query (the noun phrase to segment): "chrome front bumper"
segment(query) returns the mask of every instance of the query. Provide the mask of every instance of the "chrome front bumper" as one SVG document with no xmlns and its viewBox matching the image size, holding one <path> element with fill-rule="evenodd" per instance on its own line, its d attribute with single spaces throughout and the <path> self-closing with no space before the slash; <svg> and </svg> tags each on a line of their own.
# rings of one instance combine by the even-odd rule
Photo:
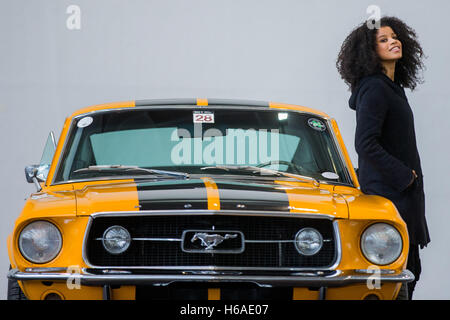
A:
<svg viewBox="0 0 450 320">
<path fill-rule="evenodd" d="M 23 271 L 16 269 L 11 269 L 8 274 L 8 278 L 23 281 L 39 281 L 56 282 L 79 281 L 80 285 L 93 286 L 134 285 L 143 285 L 147 284 L 160 285 L 168 285 L 175 282 L 212 282 L 210 283 L 231 282 L 237 283 L 240 282 L 253 283 L 263 287 L 278 286 L 301 287 L 337 287 L 360 283 L 361 284 L 371 281 L 380 281 L 380 283 L 406 283 L 414 280 L 414 276 L 409 270 L 405 270 L 400 273 L 380 273 L 380 274 L 365 272 L 360 270 L 350 274 L 345 274 L 338 270 L 332 271 L 327 273 L 321 272 L 299 272 L 294 274 L 283 276 L 250 275 L 237 275 L 211 272 L 203 274 L 197 272 L 190 274 L 185 273 L 177 274 L 133 274 L 122 271 L 104 270 L 104 274 L 97 274 L 91 273 L 84 269 L 79 273 L 69 273 L 63 268 L 34 268 Z"/>
</svg>

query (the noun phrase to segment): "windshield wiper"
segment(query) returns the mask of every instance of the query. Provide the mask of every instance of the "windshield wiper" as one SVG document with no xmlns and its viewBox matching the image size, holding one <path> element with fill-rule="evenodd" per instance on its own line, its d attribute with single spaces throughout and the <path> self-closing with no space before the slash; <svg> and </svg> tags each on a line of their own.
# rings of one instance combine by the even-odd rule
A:
<svg viewBox="0 0 450 320">
<path fill-rule="evenodd" d="M 72 173 L 80 173 L 93 171 L 102 172 L 132 171 L 145 172 L 154 175 L 158 175 L 167 176 L 186 179 L 190 177 L 188 173 L 172 171 L 160 170 L 140 167 L 136 166 L 118 165 L 94 165 L 86 168 L 77 169 Z"/>
<path fill-rule="evenodd" d="M 262 175 L 283 176 L 292 178 L 306 182 L 312 183 L 314 186 L 319 187 L 321 183 L 316 179 L 311 177 L 295 174 L 264 168 L 257 167 L 253 166 L 239 166 L 222 165 L 218 166 L 201 167 L 200 170 L 223 170 L 231 173 L 235 172 L 239 173 L 246 172 Z"/>
</svg>

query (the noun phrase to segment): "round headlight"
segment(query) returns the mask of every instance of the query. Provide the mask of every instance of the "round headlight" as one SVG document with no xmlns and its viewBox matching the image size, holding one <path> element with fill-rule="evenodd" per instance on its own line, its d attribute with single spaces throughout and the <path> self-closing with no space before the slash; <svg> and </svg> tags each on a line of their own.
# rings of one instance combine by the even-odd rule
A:
<svg viewBox="0 0 450 320">
<path fill-rule="evenodd" d="M 104 248 L 111 254 L 121 254 L 127 250 L 131 242 L 131 238 L 129 232 L 124 227 L 118 226 L 111 226 L 104 232 L 103 236 L 103 240 L 102 240 Z"/>
<path fill-rule="evenodd" d="M 361 248 L 364 255 L 370 262 L 379 265 L 387 265 L 397 260 L 401 253 L 403 244 L 401 234 L 392 226 L 385 223 L 376 223 L 367 228 L 364 232 L 361 238 Z"/>
<path fill-rule="evenodd" d="M 299 253 L 306 256 L 310 256 L 314 255 L 318 253 L 322 247 L 323 243 L 323 238 L 319 231 L 315 229 L 311 228 L 304 228 L 297 233 L 295 237 L 295 247 Z"/>
<path fill-rule="evenodd" d="M 31 262 L 39 264 L 46 263 L 54 259 L 60 251 L 62 246 L 62 237 L 57 227 L 48 221 L 35 221 L 26 226 L 19 235 L 19 248 L 22 255 Z"/>
</svg>

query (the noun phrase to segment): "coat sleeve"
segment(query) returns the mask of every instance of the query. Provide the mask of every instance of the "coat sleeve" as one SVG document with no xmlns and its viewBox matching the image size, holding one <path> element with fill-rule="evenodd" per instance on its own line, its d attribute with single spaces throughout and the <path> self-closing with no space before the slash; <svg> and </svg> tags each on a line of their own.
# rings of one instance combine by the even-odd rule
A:
<svg viewBox="0 0 450 320">
<path fill-rule="evenodd" d="M 401 161 L 386 151 L 380 143 L 384 121 L 389 109 L 389 105 L 384 86 L 384 84 L 376 81 L 367 84 L 367 88 L 361 95 L 360 100 L 356 107 L 356 121 L 355 148 L 359 156 L 370 162 L 373 167 L 382 175 L 386 182 L 400 192 L 406 189 L 412 180 L 413 176 L 412 169 L 407 166 Z"/>
</svg>

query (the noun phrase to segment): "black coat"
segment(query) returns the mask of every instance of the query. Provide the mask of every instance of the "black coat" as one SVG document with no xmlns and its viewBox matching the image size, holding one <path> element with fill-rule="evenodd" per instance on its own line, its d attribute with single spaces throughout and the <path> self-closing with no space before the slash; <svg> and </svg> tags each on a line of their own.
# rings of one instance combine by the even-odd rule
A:
<svg viewBox="0 0 450 320">
<path fill-rule="evenodd" d="M 416 143 L 413 114 L 403 88 L 383 73 L 379 73 L 362 78 L 358 85 L 352 93 L 349 103 L 350 108 L 356 111 L 356 121 L 355 148 L 358 154 L 358 176 L 362 192 L 383 196 L 393 202 L 407 225 L 411 244 L 426 246 L 430 241 L 425 215 L 425 200 L 423 186 L 423 177 L 419 155 Z M 414 176 L 412 172 L 413 168 L 419 177 L 408 187 Z"/>
</svg>

